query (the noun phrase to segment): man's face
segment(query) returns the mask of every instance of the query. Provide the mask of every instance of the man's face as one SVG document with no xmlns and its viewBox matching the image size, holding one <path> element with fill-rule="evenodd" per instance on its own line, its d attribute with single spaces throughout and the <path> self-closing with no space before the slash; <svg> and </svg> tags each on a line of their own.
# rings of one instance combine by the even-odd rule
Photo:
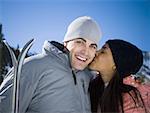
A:
<svg viewBox="0 0 150 113">
<path fill-rule="evenodd" d="M 93 41 L 86 39 L 80 38 L 76 38 L 78 39 L 75 39 L 66 43 L 65 44 L 65 45 L 70 52 L 71 58 L 71 64 L 73 68 L 73 69 L 82 70 L 92 61 L 95 56 L 96 50 L 97 50 L 97 46 Z"/>
</svg>

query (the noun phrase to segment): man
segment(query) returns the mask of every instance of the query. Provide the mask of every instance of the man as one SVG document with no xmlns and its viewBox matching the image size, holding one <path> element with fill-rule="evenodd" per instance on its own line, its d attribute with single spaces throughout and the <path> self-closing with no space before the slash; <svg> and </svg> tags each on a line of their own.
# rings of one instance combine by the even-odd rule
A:
<svg viewBox="0 0 150 113">
<path fill-rule="evenodd" d="M 66 34 L 64 38 L 64 43 L 63 45 L 57 42 L 51 41 L 53 42 L 45 41 L 43 48 L 43 53 L 37 55 L 26 59 L 25 63 L 23 67 L 20 81 L 19 98 L 19 113 L 78 113 L 90 113 L 90 104 L 88 92 L 88 87 L 91 76 L 91 74 L 86 67 L 94 58 L 99 40 L 101 37 L 101 33 L 100 29 L 98 25 L 92 18 L 85 16 L 78 18 L 72 22 L 69 26 Z M 1 113 L 10 112 L 10 94 L 8 90 L 4 95 L 8 96 L 4 99 L 2 99 L 1 106 L 2 104 L 2 109 Z"/>
</svg>

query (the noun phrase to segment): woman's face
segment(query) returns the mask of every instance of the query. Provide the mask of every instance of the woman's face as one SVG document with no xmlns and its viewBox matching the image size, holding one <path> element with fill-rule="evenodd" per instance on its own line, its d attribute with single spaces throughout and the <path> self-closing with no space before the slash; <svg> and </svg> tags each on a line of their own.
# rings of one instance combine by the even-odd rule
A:
<svg viewBox="0 0 150 113">
<path fill-rule="evenodd" d="M 108 44 L 105 44 L 101 49 L 97 51 L 96 55 L 93 61 L 89 66 L 90 69 L 100 72 L 100 74 L 104 82 L 109 82 L 113 76 L 116 68 L 112 55 L 111 51 Z"/>
</svg>

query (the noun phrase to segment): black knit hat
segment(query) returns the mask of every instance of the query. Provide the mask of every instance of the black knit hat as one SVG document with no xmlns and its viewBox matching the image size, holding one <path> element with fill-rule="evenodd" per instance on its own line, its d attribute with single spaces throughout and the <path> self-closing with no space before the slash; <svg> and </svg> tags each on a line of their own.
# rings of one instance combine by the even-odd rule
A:
<svg viewBox="0 0 150 113">
<path fill-rule="evenodd" d="M 115 40 L 109 40 L 106 42 L 109 46 L 111 50 L 115 64 L 118 72 L 123 78 L 129 76 L 130 74 L 134 74 L 138 72 L 141 67 L 143 63 L 143 55 L 141 50 L 134 45 L 130 43 L 123 40 L 117 39 L 113 39 Z"/>
</svg>

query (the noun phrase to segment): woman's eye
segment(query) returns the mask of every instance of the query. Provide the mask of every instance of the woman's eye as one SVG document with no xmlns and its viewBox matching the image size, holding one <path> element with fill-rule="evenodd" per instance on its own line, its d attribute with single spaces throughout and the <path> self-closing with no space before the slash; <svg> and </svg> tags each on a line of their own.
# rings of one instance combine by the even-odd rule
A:
<svg viewBox="0 0 150 113">
<path fill-rule="evenodd" d="M 103 46 L 102 49 L 107 49 L 107 47 Z"/>
</svg>

